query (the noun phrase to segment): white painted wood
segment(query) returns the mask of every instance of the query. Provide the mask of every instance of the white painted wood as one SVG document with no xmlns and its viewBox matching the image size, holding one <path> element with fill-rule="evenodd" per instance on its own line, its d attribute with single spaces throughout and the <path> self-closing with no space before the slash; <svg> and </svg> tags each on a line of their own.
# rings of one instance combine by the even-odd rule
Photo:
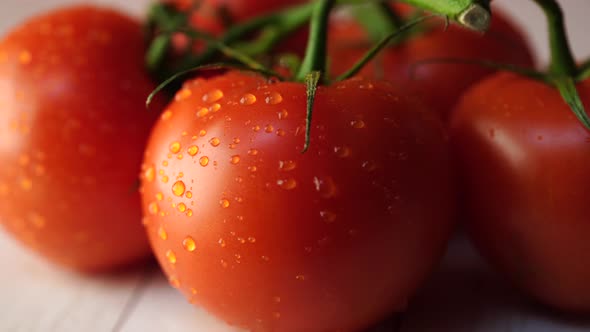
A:
<svg viewBox="0 0 590 332">
<path fill-rule="evenodd" d="M 63 271 L 26 252 L 0 232 L 0 332 L 235 332 L 236 330 L 211 317 L 205 312 L 187 304 L 183 297 L 170 287 L 158 271 L 139 271 L 117 276 L 83 277 Z M 444 262 L 411 305 L 409 312 L 402 318 L 402 332 L 444 331 L 468 332 L 573 332 L 590 331 L 590 322 L 582 322 L 559 317 L 530 303 L 486 267 L 464 240 L 457 240 L 452 246 Z M 115 6 L 137 15 L 142 14 L 150 0 L 94 0 L 90 1 L 72 0 L 0 0 L 0 34 L 25 17 L 44 10 L 68 3 L 99 3 Z M 546 62 L 547 54 L 545 24 L 540 13 L 529 0 L 494 0 L 501 6 L 510 5 L 531 37 L 541 59 Z M 590 45 L 584 38 L 588 26 L 586 16 L 590 11 L 590 0 L 561 0 L 564 6 L 576 52 L 581 59 L 590 56 Z M 380 332 L 392 330 L 384 327 Z"/>
</svg>

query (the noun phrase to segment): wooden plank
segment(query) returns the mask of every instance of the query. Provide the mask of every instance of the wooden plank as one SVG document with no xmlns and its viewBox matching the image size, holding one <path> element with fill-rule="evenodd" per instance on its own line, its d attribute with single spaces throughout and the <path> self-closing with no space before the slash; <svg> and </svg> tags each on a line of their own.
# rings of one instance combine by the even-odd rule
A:
<svg viewBox="0 0 590 332">
<path fill-rule="evenodd" d="M 27 252 L 7 237 L 4 233 L 0 232 L 0 259 L 1 263 L 0 286 L 0 331 L 13 332 L 52 332 L 111 331 L 119 319 L 122 311 L 141 278 L 142 270 L 112 276 L 86 277 L 62 270 L 46 263 L 41 259 Z"/>
</svg>

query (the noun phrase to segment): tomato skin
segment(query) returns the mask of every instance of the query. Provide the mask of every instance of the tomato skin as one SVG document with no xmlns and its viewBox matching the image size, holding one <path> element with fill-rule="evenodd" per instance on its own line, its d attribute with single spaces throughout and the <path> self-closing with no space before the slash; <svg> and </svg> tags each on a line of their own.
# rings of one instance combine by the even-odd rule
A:
<svg viewBox="0 0 590 332">
<path fill-rule="evenodd" d="M 353 80 L 318 89 L 310 150 L 302 155 L 306 104 L 305 87 L 298 83 L 270 83 L 258 76 L 231 72 L 218 78 L 187 82 L 156 126 L 147 148 L 144 166 L 145 174 L 158 174 L 157 178 L 144 177 L 142 190 L 147 231 L 156 256 L 170 280 L 191 302 L 202 306 L 228 323 L 256 331 L 353 331 L 367 326 L 392 311 L 403 310 L 406 302 L 440 257 L 453 227 L 453 191 L 447 142 L 439 120 L 414 101 L 384 82 Z"/>
<path fill-rule="evenodd" d="M 477 65 L 463 64 L 431 64 L 414 67 L 420 61 L 441 58 L 490 60 L 497 62 L 532 67 L 534 63 L 532 53 L 522 33 L 506 18 L 495 9 L 491 29 L 484 36 L 452 24 L 445 32 L 442 21 L 432 25 L 432 30 L 416 36 L 383 52 L 362 71 L 359 75 L 380 79 L 384 79 L 409 88 L 422 95 L 425 100 L 443 119 L 448 120 L 452 109 L 464 91 L 481 79 L 493 73 L 493 71 Z M 343 19 L 333 21 L 329 46 L 330 54 L 338 54 L 332 58 L 331 69 L 334 73 L 343 73 L 359 60 L 367 49 L 366 34 L 362 28 L 349 20 Z M 407 12 L 407 8 L 402 8 L 401 13 Z"/>
<path fill-rule="evenodd" d="M 590 250 L 590 231 L 588 198 L 590 194 L 590 134 L 576 119 L 556 90 L 541 83 L 510 74 L 500 74 L 476 86 L 465 95 L 455 112 L 451 130 L 454 146 L 460 164 L 467 211 L 467 223 L 474 242 L 485 257 L 522 288 L 543 302 L 564 310 L 590 312 L 590 267 L 587 263 Z M 578 86 L 584 103 L 590 103 L 590 83 L 584 82 Z"/>
<path fill-rule="evenodd" d="M 0 219 L 5 229 L 26 246 L 52 261 L 81 271 L 96 271 L 114 268 L 149 256 L 149 247 L 141 226 L 140 195 L 132 190 L 141 164 L 142 153 L 151 127 L 157 116 L 148 114 L 144 107 L 146 95 L 154 88 L 142 66 L 144 48 L 140 24 L 111 10 L 80 6 L 55 11 L 31 19 L 7 35 L 0 43 L 0 105 L 0 161 Z M 163 104 L 157 100 L 154 109 Z"/>
</svg>

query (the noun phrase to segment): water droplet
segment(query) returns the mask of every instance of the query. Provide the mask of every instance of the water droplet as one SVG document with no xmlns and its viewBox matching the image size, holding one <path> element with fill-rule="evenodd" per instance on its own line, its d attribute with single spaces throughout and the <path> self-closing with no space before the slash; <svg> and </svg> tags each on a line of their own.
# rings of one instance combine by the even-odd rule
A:
<svg viewBox="0 0 590 332">
<path fill-rule="evenodd" d="M 273 312 L 273 316 L 275 319 L 279 319 L 281 318 L 281 314 L 278 312 Z"/>
<path fill-rule="evenodd" d="M 246 239 L 242 237 L 238 237 L 237 240 L 239 242 L 242 244 L 245 244 L 246 243 Z"/>
<path fill-rule="evenodd" d="M 226 241 L 222 238 L 221 237 L 218 241 L 218 244 L 223 248 L 227 247 L 226 246 Z"/>
<path fill-rule="evenodd" d="M 279 129 L 276 131 L 276 135 L 280 137 L 284 137 L 286 134 L 286 133 L 283 129 Z"/>
<path fill-rule="evenodd" d="M 245 105 L 251 105 L 255 103 L 256 103 L 257 99 L 253 94 L 249 94 L 249 93 L 241 97 L 240 102 L 240 104 Z"/>
<path fill-rule="evenodd" d="M 225 260 L 221 259 L 220 262 L 220 263 L 223 268 L 227 268 L 228 266 L 227 262 Z"/>
<path fill-rule="evenodd" d="M 278 118 L 279 120 L 283 120 L 287 118 L 288 116 L 288 111 L 284 109 L 283 110 L 277 113 L 278 114 Z"/>
<path fill-rule="evenodd" d="M 243 178 L 241 177 L 236 177 L 235 180 L 236 182 L 241 183 L 243 182 Z"/>
<path fill-rule="evenodd" d="M 204 102 L 208 102 L 213 103 L 219 101 L 224 95 L 222 91 L 218 89 L 214 89 L 216 90 L 213 90 L 204 95 L 203 95 L 202 99 Z"/>
<path fill-rule="evenodd" d="M 253 243 L 257 242 L 256 241 L 256 238 L 254 237 L 248 237 L 248 242 Z"/>
<path fill-rule="evenodd" d="M 178 142 L 174 142 L 170 144 L 169 148 L 170 152 L 174 153 L 175 154 L 179 152 L 180 152 L 181 148 L 181 144 Z"/>
<path fill-rule="evenodd" d="M 252 127 L 252 130 L 255 132 L 259 132 L 261 128 L 259 125 L 254 125 L 256 126 Z"/>
<path fill-rule="evenodd" d="M 175 196 L 181 197 L 184 195 L 186 188 L 185 183 L 182 181 L 177 181 L 172 187 L 172 191 Z"/>
<path fill-rule="evenodd" d="M 374 161 L 366 161 L 362 163 L 362 167 L 365 171 L 370 172 L 374 172 L 372 171 L 376 170 L 377 166 Z"/>
<path fill-rule="evenodd" d="M 321 197 L 326 198 L 330 198 L 336 195 L 337 191 L 337 187 L 336 187 L 335 183 L 331 177 L 314 177 L 313 180 L 314 185 L 316 190 L 320 195 Z"/>
<path fill-rule="evenodd" d="M 32 55 L 29 51 L 25 50 L 19 54 L 19 62 L 24 65 L 30 64 L 32 60 Z"/>
<path fill-rule="evenodd" d="M 360 129 L 365 128 L 366 125 L 364 121 L 362 120 L 354 120 L 350 122 L 351 127 L 355 128 L 356 129 Z"/>
<path fill-rule="evenodd" d="M 255 166 L 249 166 L 248 169 L 251 173 L 255 173 L 257 171 L 257 167 Z"/>
<path fill-rule="evenodd" d="M 240 161 L 240 157 L 239 155 L 235 155 L 231 157 L 230 163 L 234 165 L 238 164 Z"/>
<path fill-rule="evenodd" d="M 172 111 L 168 110 L 166 110 L 166 111 L 162 113 L 161 118 L 164 122 L 165 121 L 169 120 L 172 116 L 173 115 Z"/>
<path fill-rule="evenodd" d="M 199 135 L 200 136 L 202 137 L 206 135 L 207 133 L 207 131 L 205 130 L 200 130 Z"/>
<path fill-rule="evenodd" d="M 297 166 L 296 162 L 294 161 L 289 160 L 285 161 L 279 161 L 279 170 L 286 172 L 294 170 Z"/>
<path fill-rule="evenodd" d="M 179 206 L 177 207 L 179 212 L 184 213 L 187 209 L 187 205 L 186 207 L 185 203 L 181 203 L 177 205 Z"/>
<path fill-rule="evenodd" d="M 333 223 L 336 219 L 336 214 L 332 212 L 327 210 L 322 210 L 324 211 L 320 211 L 320 215 L 323 220 L 327 223 Z"/>
<path fill-rule="evenodd" d="M 214 137 L 210 139 L 209 142 L 211 145 L 211 146 L 215 147 L 219 146 L 221 142 L 219 138 L 215 137 Z"/>
<path fill-rule="evenodd" d="M 186 250 L 189 252 L 194 252 L 196 249 L 196 244 L 193 238 L 189 236 L 188 236 L 183 240 L 182 244 L 185 250 Z"/>
<path fill-rule="evenodd" d="M 198 118 L 202 118 L 207 116 L 209 113 L 209 109 L 207 108 L 201 108 L 196 114 Z"/>
<path fill-rule="evenodd" d="M 199 162 L 201 166 L 206 167 L 209 163 L 209 158 L 206 156 L 204 156 L 200 158 Z"/>
<path fill-rule="evenodd" d="M 172 287 L 177 288 L 181 287 L 180 286 L 180 282 L 177 277 L 173 276 L 172 275 L 169 279 L 169 283 Z"/>
<path fill-rule="evenodd" d="M 157 203 L 155 202 L 153 202 L 149 204 L 148 208 L 148 212 L 153 215 L 159 214 L 158 213 L 159 211 L 159 207 Z"/>
<path fill-rule="evenodd" d="M 187 217 L 192 217 L 193 215 L 193 211 L 190 209 L 188 209 L 186 213 Z"/>
<path fill-rule="evenodd" d="M 182 154 L 178 154 L 177 157 L 178 160 L 182 160 L 183 159 L 183 155 Z"/>
<path fill-rule="evenodd" d="M 295 179 L 291 178 L 284 180 L 278 180 L 277 183 L 282 189 L 288 190 L 292 190 L 296 188 L 297 187 L 297 183 Z"/>
<path fill-rule="evenodd" d="M 164 197 L 162 193 L 160 192 L 155 195 L 155 196 L 158 201 L 162 201 Z"/>
<path fill-rule="evenodd" d="M 230 205 L 230 201 L 226 199 L 221 199 L 220 202 L 219 202 L 222 208 L 228 208 Z"/>
<path fill-rule="evenodd" d="M 266 262 L 270 261 L 270 258 L 267 256 L 263 256 L 265 255 L 261 256 L 261 259 Z"/>
<path fill-rule="evenodd" d="M 278 303 L 282 302 L 281 301 L 281 297 L 277 296 L 274 296 L 273 298 L 273 302 Z"/>
<path fill-rule="evenodd" d="M 186 99 L 190 97 L 192 94 L 191 90 L 184 88 L 182 89 L 176 93 L 175 98 L 176 101 L 181 101 Z"/>
<path fill-rule="evenodd" d="M 153 182 L 155 178 L 156 174 L 155 168 L 152 166 L 151 166 L 145 170 L 144 175 L 144 179 L 148 182 Z"/>
<path fill-rule="evenodd" d="M 187 151 L 189 155 L 193 157 L 198 153 L 199 149 L 196 145 L 192 145 L 194 146 L 189 147 Z"/>
<path fill-rule="evenodd" d="M 277 92 L 271 92 L 270 94 L 266 96 L 265 101 L 267 104 L 274 105 L 280 104 L 283 100 L 283 98 L 281 94 Z"/>
<path fill-rule="evenodd" d="M 345 158 L 350 157 L 351 153 L 351 149 L 349 147 L 345 146 L 337 146 L 339 147 L 334 147 L 334 152 L 337 157 L 341 158 Z"/>
<path fill-rule="evenodd" d="M 161 181 L 164 183 L 168 183 L 169 179 L 169 177 L 165 175 L 165 176 L 162 177 Z"/>
<path fill-rule="evenodd" d="M 163 227 L 160 227 L 158 230 L 158 235 L 162 240 L 166 240 L 168 239 L 168 235 L 166 231 Z"/>
<path fill-rule="evenodd" d="M 216 113 L 217 112 L 221 109 L 221 105 L 217 103 L 214 104 L 209 107 L 209 111 L 212 113 Z"/>
<path fill-rule="evenodd" d="M 191 197 L 192 199 L 193 195 L 191 191 L 187 191 L 189 192 L 186 192 L 186 197 L 190 199 Z"/>
<path fill-rule="evenodd" d="M 268 124 L 265 128 L 265 132 L 268 133 L 273 133 L 274 131 L 274 127 L 272 125 Z"/>
<path fill-rule="evenodd" d="M 253 156 L 254 156 L 258 155 L 259 151 L 256 149 L 249 149 L 248 151 L 248 155 Z"/>
<path fill-rule="evenodd" d="M 176 264 L 177 260 L 175 253 L 171 250 L 168 250 L 166 253 L 166 257 L 171 264 Z"/>
<path fill-rule="evenodd" d="M 241 142 L 240 138 L 236 137 L 231 141 L 235 144 L 239 144 Z"/>
<path fill-rule="evenodd" d="M 302 274 L 298 275 L 294 278 L 299 281 L 304 281 L 306 280 L 306 276 Z"/>
</svg>

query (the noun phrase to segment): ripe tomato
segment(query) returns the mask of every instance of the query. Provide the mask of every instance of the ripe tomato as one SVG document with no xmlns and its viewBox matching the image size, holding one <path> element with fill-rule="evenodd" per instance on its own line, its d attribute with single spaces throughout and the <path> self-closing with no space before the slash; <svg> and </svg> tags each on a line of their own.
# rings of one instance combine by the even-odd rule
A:
<svg viewBox="0 0 590 332">
<path fill-rule="evenodd" d="M 491 70 L 476 65 L 458 64 L 430 64 L 417 67 L 412 76 L 413 65 L 424 60 L 440 58 L 471 59 L 482 59 L 531 67 L 533 60 L 529 48 L 521 32 L 508 20 L 495 10 L 490 31 L 484 36 L 452 24 L 445 32 L 442 21 L 430 26 L 427 31 L 416 35 L 402 43 L 383 52 L 359 74 L 363 76 L 388 80 L 400 85 L 406 86 L 421 94 L 427 103 L 444 119 L 448 119 L 452 108 L 466 89 L 492 72 Z M 331 71 L 338 74 L 344 72 L 360 59 L 369 46 L 366 34 L 363 29 L 349 19 L 333 20 L 331 31 L 331 39 L 329 43 L 330 54 L 337 55 L 332 57 Z M 408 12 L 405 6 L 400 12 Z"/>
<path fill-rule="evenodd" d="M 392 311 L 403 309 L 408 299 L 442 254 L 452 228 L 453 193 L 446 139 L 438 118 L 384 82 L 378 83 L 359 79 L 319 88 L 316 102 L 310 151 L 303 153 L 306 102 L 305 87 L 298 83 L 274 83 L 255 75 L 230 72 L 215 79 L 188 81 L 156 125 L 146 151 L 143 182 L 143 201 L 148 233 L 157 258 L 174 286 L 180 289 L 191 302 L 201 305 L 230 324 L 261 331 L 317 331 L 354 330 L 364 327 Z"/>
<path fill-rule="evenodd" d="M 56 11 L 31 19 L 6 36 L 0 43 L 0 115 L 2 120 L 0 124 L 0 218 L 5 228 L 28 247 L 51 260 L 77 269 L 90 271 L 112 268 L 149 255 L 149 246 L 142 231 L 139 194 L 132 190 L 140 168 L 143 149 L 156 116 L 147 115 L 143 105 L 147 94 L 154 88 L 142 66 L 144 47 L 140 24 L 111 10 L 80 6 Z"/>
<path fill-rule="evenodd" d="M 590 311 L 590 267 L 587 263 L 590 250 L 590 224 L 588 220 L 588 198 L 590 194 L 590 133 L 578 122 L 556 90 L 543 84 L 510 74 L 501 74 L 479 84 L 466 94 L 455 113 L 452 124 L 453 141 L 462 169 L 469 229 L 475 243 L 484 255 L 521 287 L 546 303 L 568 310 Z M 587 106 L 590 102 L 590 82 L 579 84 L 580 95 Z"/>
</svg>

